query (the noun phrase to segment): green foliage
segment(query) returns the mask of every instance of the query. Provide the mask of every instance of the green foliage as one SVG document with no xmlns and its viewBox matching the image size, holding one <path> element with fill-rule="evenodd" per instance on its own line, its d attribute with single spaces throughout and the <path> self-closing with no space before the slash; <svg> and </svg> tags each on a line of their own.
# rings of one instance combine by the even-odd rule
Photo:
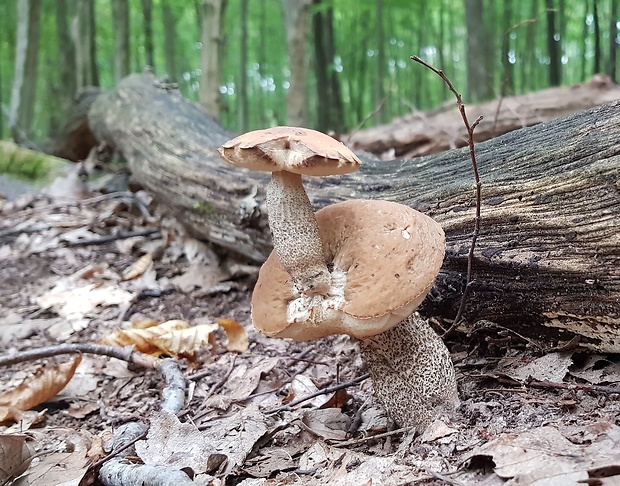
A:
<svg viewBox="0 0 620 486">
<path fill-rule="evenodd" d="M 312 6 L 312 13 L 333 8 L 336 54 L 329 67 L 336 75 L 343 100 L 345 129 L 354 129 L 384 101 L 383 110 L 388 119 L 415 111 L 432 109 L 451 97 L 434 74 L 409 60 L 410 55 L 419 55 L 448 74 L 460 92 L 467 93 L 466 72 L 467 36 L 464 0 L 383 0 L 385 77 L 382 82 L 387 99 L 377 100 L 377 49 L 376 0 L 325 0 Z M 222 124 L 236 132 L 238 124 L 236 87 L 242 67 L 248 73 L 249 129 L 287 123 L 286 100 L 289 72 L 282 9 L 284 0 L 250 0 L 247 18 L 248 49 L 246 67 L 239 66 L 240 30 L 239 1 L 228 0 L 225 19 L 224 61 L 221 85 Z M 483 0 L 485 29 L 491 58 L 483 60 L 492 72 L 493 91 L 497 97 L 505 90 L 502 80 L 508 75 L 510 91 L 521 93 L 548 87 L 549 69 L 545 2 L 541 0 L 505 1 Z M 154 71 L 157 76 L 166 74 L 163 10 L 166 6 L 176 19 L 174 45 L 177 72 L 173 74 L 183 95 L 197 101 L 201 70 L 200 32 L 197 6 L 202 0 L 153 0 Z M 67 116 L 58 95 L 62 92 L 57 65 L 61 62 L 56 21 L 56 2 L 44 1 L 41 19 L 41 37 L 35 130 L 34 139 L 42 139 L 59 131 Z M 562 84 L 582 82 L 594 74 L 594 21 L 591 2 L 573 2 L 568 5 L 559 0 L 554 0 L 561 56 Z M 2 0 L 0 23 L 0 101 L 5 110 L 9 109 L 14 70 L 16 0 Z M 97 60 L 102 88 L 111 88 L 114 82 L 114 29 L 110 1 L 92 0 L 96 7 L 96 30 Z M 145 60 L 143 18 L 140 1 L 130 1 L 131 67 L 135 72 L 143 71 Z M 614 35 L 609 18 L 613 0 L 598 0 L 603 66 L 609 65 L 610 37 Z M 313 69 L 309 69 L 307 101 L 310 125 L 317 124 L 316 81 Z M 307 53 L 310 66 L 313 62 L 312 35 L 309 35 Z M 502 63 L 502 42 L 508 30 L 506 62 Z M 5 122 L 0 125 L 0 139 L 9 136 Z M 368 126 L 378 122 L 377 116 L 365 121 Z"/>
</svg>

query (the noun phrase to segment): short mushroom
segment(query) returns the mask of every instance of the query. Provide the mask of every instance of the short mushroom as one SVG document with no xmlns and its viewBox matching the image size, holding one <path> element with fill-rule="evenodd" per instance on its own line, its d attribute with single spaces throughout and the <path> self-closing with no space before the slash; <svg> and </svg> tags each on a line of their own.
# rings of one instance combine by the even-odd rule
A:
<svg viewBox="0 0 620 486">
<path fill-rule="evenodd" d="M 326 264 L 319 233 L 312 206 L 302 184 L 301 175 L 320 176 L 351 173 L 360 167 L 360 160 L 343 144 L 323 133 L 304 128 L 286 127 L 276 127 L 247 133 L 225 143 L 218 150 L 224 160 L 234 165 L 260 171 L 272 171 L 272 179 L 267 188 L 266 202 L 274 249 L 284 267 L 291 276 L 298 293 L 309 295 L 325 295 L 331 284 L 331 276 Z"/>
<path fill-rule="evenodd" d="M 440 414 L 455 407 L 458 403 L 454 368 L 445 344 L 424 319 L 414 312 L 430 290 L 442 264 L 445 252 L 445 238 L 441 226 L 429 217 L 404 205 L 382 200 L 350 200 L 325 207 L 315 214 L 323 244 L 323 250 L 332 273 L 332 284 L 327 296 L 297 295 L 290 277 L 280 262 L 277 254 L 273 251 L 260 271 L 252 299 L 252 319 L 256 328 L 269 336 L 286 337 L 304 341 L 336 334 L 347 334 L 359 339 L 371 373 L 376 394 L 393 420 L 401 426 L 424 427 Z"/>
</svg>

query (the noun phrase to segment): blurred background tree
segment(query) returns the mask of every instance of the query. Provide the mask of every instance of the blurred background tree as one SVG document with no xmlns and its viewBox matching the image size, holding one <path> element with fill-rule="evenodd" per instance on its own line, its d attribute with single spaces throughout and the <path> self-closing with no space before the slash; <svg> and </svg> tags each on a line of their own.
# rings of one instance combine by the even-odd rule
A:
<svg viewBox="0 0 620 486">
<path fill-rule="evenodd" d="M 236 132 L 279 124 L 298 124 L 339 132 L 350 131 L 364 121 L 369 126 L 415 110 L 429 110 L 452 98 L 433 73 L 410 62 L 409 55 L 416 54 L 445 71 L 469 102 L 585 81 L 598 72 L 618 79 L 619 0 L 586 0 L 572 3 L 565 0 L 459 0 L 189 0 L 55 0 L 0 0 L 2 11 L 0 19 L 0 138 L 12 137 L 24 143 L 55 135 L 65 121 L 77 90 L 86 86 L 112 87 L 121 77 L 147 68 L 177 84 L 184 95 L 200 103 L 226 127 Z"/>
</svg>

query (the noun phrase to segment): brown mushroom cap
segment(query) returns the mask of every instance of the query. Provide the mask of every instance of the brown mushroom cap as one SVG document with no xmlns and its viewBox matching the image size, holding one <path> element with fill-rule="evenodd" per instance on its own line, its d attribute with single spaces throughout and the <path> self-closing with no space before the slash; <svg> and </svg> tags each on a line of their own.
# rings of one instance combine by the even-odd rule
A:
<svg viewBox="0 0 620 486">
<path fill-rule="evenodd" d="M 256 328 L 267 335 L 292 338 L 303 341 L 335 334 L 347 334 L 360 338 L 376 335 L 389 329 L 407 317 L 417 308 L 431 288 L 443 261 L 445 250 L 445 238 L 441 226 L 429 217 L 406 206 L 393 202 L 377 200 L 352 200 L 331 205 L 316 213 L 326 261 L 332 269 L 332 288 L 329 296 L 306 297 L 297 295 L 289 275 L 282 266 L 276 254 L 272 252 L 260 271 L 252 299 L 252 318 Z"/>
<path fill-rule="evenodd" d="M 247 168 L 253 170 L 274 172 L 284 170 L 302 175 L 319 176 L 333 175 L 350 173 L 358 169 L 361 163 L 352 151 L 340 142 L 325 134 L 311 129 L 281 126 L 262 130 L 253 131 L 239 136 L 223 144 L 218 150 L 224 160 L 236 166 Z"/>
</svg>

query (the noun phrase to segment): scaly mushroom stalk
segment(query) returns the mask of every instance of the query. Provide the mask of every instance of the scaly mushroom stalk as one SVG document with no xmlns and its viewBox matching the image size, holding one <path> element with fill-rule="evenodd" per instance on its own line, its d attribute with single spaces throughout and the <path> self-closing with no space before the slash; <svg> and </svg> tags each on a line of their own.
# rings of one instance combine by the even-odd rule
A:
<svg viewBox="0 0 620 486">
<path fill-rule="evenodd" d="M 298 292 L 309 296 L 318 295 L 327 295 L 331 282 L 331 276 L 326 264 L 318 226 L 311 203 L 302 184 L 301 175 L 286 171 L 272 172 L 272 179 L 267 188 L 266 195 L 266 202 L 274 249 L 283 266 L 290 275 Z"/>
<path fill-rule="evenodd" d="M 455 409 L 459 402 L 454 369 L 448 350 L 442 340 L 419 314 L 415 313 L 395 327 L 373 337 L 360 340 L 360 345 L 372 377 L 375 394 L 383 404 L 390 417 L 401 427 L 416 427 L 422 430 L 443 413 L 449 413 Z"/>
</svg>

